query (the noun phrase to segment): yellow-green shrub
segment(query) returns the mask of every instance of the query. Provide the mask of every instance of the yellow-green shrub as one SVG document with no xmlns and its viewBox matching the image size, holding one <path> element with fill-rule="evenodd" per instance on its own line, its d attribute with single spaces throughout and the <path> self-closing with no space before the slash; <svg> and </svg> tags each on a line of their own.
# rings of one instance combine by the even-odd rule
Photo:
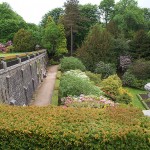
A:
<svg viewBox="0 0 150 150">
<path fill-rule="evenodd" d="M 80 149 L 81 150 L 85 149 L 102 150 L 108 149 L 111 150 L 135 150 L 149 150 L 150 146 L 150 119 L 143 116 L 142 112 L 138 109 L 127 107 L 128 108 L 118 107 L 113 107 L 104 109 L 84 108 L 80 108 L 76 109 L 74 108 L 52 107 L 16 107 L 4 106 L 0 105 L 0 149 L 9 150 L 18 149 L 25 150 L 29 149 L 33 150 L 37 149 L 38 150 L 42 149 L 47 150 L 51 149 L 54 150 L 65 150 L 69 149 L 76 150 Z"/>
</svg>

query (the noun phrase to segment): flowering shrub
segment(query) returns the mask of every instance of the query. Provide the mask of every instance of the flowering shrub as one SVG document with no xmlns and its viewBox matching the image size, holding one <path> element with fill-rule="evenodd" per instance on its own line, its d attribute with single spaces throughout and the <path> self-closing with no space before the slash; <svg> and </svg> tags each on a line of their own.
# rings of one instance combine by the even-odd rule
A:
<svg viewBox="0 0 150 150">
<path fill-rule="evenodd" d="M 65 72 L 66 71 L 70 70 L 74 70 L 78 69 L 82 71 L 85 71 L 86 69 L 82 62 L 77 58 L 73 57 L 63 57 L 65 58 L 61 59 L 61 71 Z"/>
<path fill-rule="evenodd" d="M 87 76 L 85 72 L 83 72 L 80 70 L 71 70 L 66 72 L 65 71 L 64 75 L 69 75 L 74 76 L 80 78 L 84 80 L 90 81 L 89 77 Z"/>
<path fill-rule="evenodd" d="M 0 52 L 5 52 L 6 50 L 6 49 L 5 45 L 4 45 L 0 43 Z"/>
<path fill-rule="evenodd" d="M 78 108 L 82 107 L 97 108 L 104 108 L 104 106 L 115 106 L 114 102 L 109 100 L 106 98 L 102 96 L 98 97 L 94 96 L 89 96 L 81 95 L 78 97 L 66 97 L 61 99 L 62 103 L 63 104 L 67 107 L 78 107 Z"/>
<path fill-rule="evenodd" d="M 131 107 L 108 107 L 104 109 L 84 108 L 74 108 L 52 107 L 18 107 L 4 106 L 0 105 L 0 149 L 5 150 L 28 150 L 26 149 L 38 150 L 42 149 L 49 150 L 49 149 L 56 150 L 70 150 L 68 149 L 77 150 L 91 150 L 89 149 L 98 150 L 104 150 L 108 149 L 117 150 L 149 150 L 150 146 L 150 141 L 149 143 L 150 135 L 150 119 L 144 116 L 140 110 Z"/>
<path fill-rule="evenodd" d="M 71 74 L 65 74 L 61 77 L 60 84 L 60 97 L 63 98 L 61 97 L 66 97 L 71 95 L 72 96 L 78 96 L 82 94 L 89 95 L 95 95 L 99 96 L 103 94 L 103 93 L 99 88 L 89 81 L 85 80 L 85 78 L 81 78 L 75 75 L 74 76 Z"/>
</svg>

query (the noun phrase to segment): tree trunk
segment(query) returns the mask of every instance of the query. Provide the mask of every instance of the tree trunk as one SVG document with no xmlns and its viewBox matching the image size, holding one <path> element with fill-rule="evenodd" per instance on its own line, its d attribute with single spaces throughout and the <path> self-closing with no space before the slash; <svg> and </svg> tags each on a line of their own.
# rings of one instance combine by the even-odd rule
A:
<svg viewBox="0 0 150 150">
<path fill-rule="evenodd" d="M 72 57 L 73 49 L 73 33 L 72 24 L 71 26 L 71 55 Z"/>
</svg>

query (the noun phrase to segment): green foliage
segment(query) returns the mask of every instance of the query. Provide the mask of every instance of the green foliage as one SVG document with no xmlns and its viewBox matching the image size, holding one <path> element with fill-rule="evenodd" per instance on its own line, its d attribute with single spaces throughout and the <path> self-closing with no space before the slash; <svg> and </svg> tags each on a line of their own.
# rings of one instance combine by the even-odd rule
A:
<svg viewBox="0 0 150 150">
<path fill-rule="evenodd" d="M 91 27 L 97 23 L 99 22 L 99 12 L 98 7 L 99 6 L 90 4 L 86 4 L 84 5 L 79 5 L 79 10 L 81 18 L 81 19 L 78 23 L 79 27 L 78 31 L 79 30 L 77 34 L 76 33 L 75 43 L 79 46 L 81 46 L 83 41 L 87 35 L 90 29 L 90 27 Z"/>
<path fill-rule="evenodd" d="M 111 75 L 115 74 L 116 73 L 116 69 L 114 65 L 112 64 L 105 64 L 105 63 L 101 61 L 96 65 L 95 72 L 101 74 L 103 79 L 104 79 L 110 76 Z"/>
<path fill-rule="evenodd" d="M 24 52 L 33 51 L 35 48 L 35 42 L 33 37 L 31 33 L 28 31 L 24 29 L 20 29 L 15 35 L 13 40 L 14 46 L 14 51 L 20 52 Z"/>
<path fill-rule="evenodd" d="M 96 74 L 89 71 L 87 71 L 85 72 L 88 77 L 89 77 L 91 81 L 93 81 L 95 85 L 100 86 L 101 82 L 101 74 Z"/>
<path fill-rule="evenodd" d="M 124 33 L 127 38 L 133 37 L 133 32 L 138 30 L 142 28 L 143 28 L 144 20 L 144 15 L 143 10 L 138 7 L 137 5 L 137 1 L 133 0 L 122 0 L 120 1 L 115 5 L 113 21 L 115 21 L 115 24 L 116 22 L 120 30 Z"/>
<path fill-rule="evenodd" d="M 147 33 L 143 30 L 140 30 L 136 32 L 132 42 L 130 44 L 130 51 L 129 51 L 133 58 L 137 59 L 146 58 L 144 59 L 150 60 L 150 38 Z"/>
<path fill-rule="evenodd" d="M 61 71 L 64 71 L 62 72 L 70 70 L 74 70 L 78 69 L 82 71 L 85 71 L 86 69 L 82 62 L 77 58 L 73 57 L 63 57 L 65 58 L 61 59 Z"/>
<path fill-rule="evenodd" d="M 71 95 L 74 96 L 78 96 L 82 94 L 89 95 L 95 95 L 99 96 L 102 95 L 102 91 L 97 87 L 85 78 L 83 78 L 80 76 L 75 75 L 71 74 L 66 74 L 61 77 L 60 86 L 60 93 L 61 97 L 66 97 Z"/>
<path fill-rule="evenodd" d="M 86 39 L 82 45 L 81 48 L 78 49 L 77 55 L 83 62 L 89 70 L 93 71 L 95 69 L 94 66 L 100 61 L 106 61 L 111 57 L 109 57 L 112 41 L 111 34 L 104 29 L 103 29 L 101 25 L 97 24 L 90 30 L 90 31 Z"/>
<path fill-rule="evenodd" d="M 53 20 L 51 17 L 48 17 L 46 26 L 43 30 L 43 34 L 42 43 L 44 47 L 48 50 L 49 55 L 56 56 L 57 56 L 57 57 L 62 55 L 63 54 L 67 53 L 67 50 L 66 45 L 67 47 L 64 28 L 62 24 L 57 25 Z"/>
<path fill-rule="evenodd" d="M 57 149 L 66 150 L 70 149 L 74 150 L 81 149 L 79 150 L 87 149 L 85 150 L 92 149 L 100 150 L 109 149 L 120 149 L 125 150 L 129 149 L 134 150 L 134 149 L 141 150 L 148 150 L 150 146 L 149 139 L 150 124 L 150 120 L 148 117 L 144 117 L 141 111 L 132 107 L 110 107 L 105 109 L 83 108 L 73 108 L 51 107 L 20 107 L 2 106 L 1 104 L 0 109 L 1 110 L 0 117 L 0 145 L 1 149 L 5 149 L 9 150 L 16 149 L 20 149 L 24 150 L 29 149 L 48 149 L 59 150 Z"/>
<path fill-rule="evenodd" d="M 15 12 L 13 11 L 9 5 L 10 4 L 3 2 L 5 3 L 0 4 L 0 15 L 1 13 L 0 18 L 0 42 L 4 43 L 10 40 L 12 41 L 13 39 L 14 34 L 20 29 L 22 28 L 26 28 L 27 27 L 26 23 L 21 16 L 20 16 Z"/>
<path fill-rule="evenodd" d="M 134 62 L 123 76 L 123 84 L 127 86 L 133 87 L 141 89 L 144 89 L 144 85 L 150 81 L 150 61 L 140 60 L 138 60 Z"/>
<path fill-rule="evenodd" d="M 55 23 L 58 23 L 58 21 L 61 15 L 63 15 L 64 11 L 62 8 L 54 8 L 54 9 L 45 14 L 42 18 L 41 23 L 40 21 L 40 26 L 45 27 L 46 27 L 48 17 L 51 16 Z"/>
</svg>

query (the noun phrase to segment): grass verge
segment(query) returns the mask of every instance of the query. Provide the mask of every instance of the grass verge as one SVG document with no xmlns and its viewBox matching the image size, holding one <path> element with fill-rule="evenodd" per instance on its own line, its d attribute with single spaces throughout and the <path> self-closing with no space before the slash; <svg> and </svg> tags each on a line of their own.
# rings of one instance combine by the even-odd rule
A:
<svg viewBox="0 0 150 150">
<path fill-rule="evenodd" d="M 139 94 L 146 93 L 146 91 L 141 90 L 133 88 L 127 87 L 124 88 L 127 90 L 128 90 L 128 92 L 132 94 L 133 98 L 132 97 L 132 102 L 133 106 L 134 106 L 143 110 L 144 108 L 145 110 L 145 108 L 142 103 L 139 99 L 137 95 Z"/>
</svg>

